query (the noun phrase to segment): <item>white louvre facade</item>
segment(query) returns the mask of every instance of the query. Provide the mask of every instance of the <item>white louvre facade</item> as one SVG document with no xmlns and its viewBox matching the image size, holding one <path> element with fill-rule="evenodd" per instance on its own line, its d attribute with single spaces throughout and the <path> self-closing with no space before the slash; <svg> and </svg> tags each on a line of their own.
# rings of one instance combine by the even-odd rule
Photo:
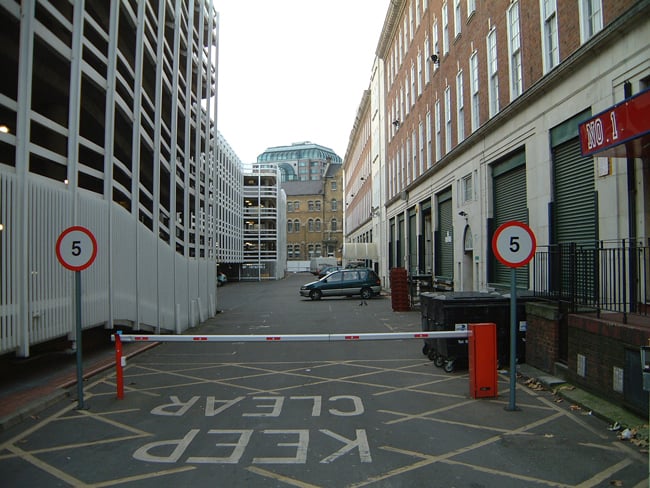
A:
<svg viewBox="0 0 650 488">
<path fill-rule="evenodd" d="M 0 1 L 0 6 L 0 61 L 4 69 L 0 82 L 0 354 L 15 351 L 18 356 L 28 356 L 31 345 L 66 336 L 74 340 L 74 273 L 60 266 L 55 254 L 56 239 L 64 229 L 77 225 L 90 229 L 98 243 L 98 255 L 93 265 L 82 273 L 82 328 L 123 324 L 134 328 L 180 332 L 216 313 L 215 261 L 241 259 L 241 210 L 231 206 L 242 201 L 241 169 L 223 141 L 220 149 L 215 125 L 218 47 L 218 16 L 211 2 L 205 0 L 32 2 Z M 222 209 L 217 227 L 218 208 L 226 202 L 235 202 Z M 226 189 L 217 185 L 239 182 Z"/>
</svg>

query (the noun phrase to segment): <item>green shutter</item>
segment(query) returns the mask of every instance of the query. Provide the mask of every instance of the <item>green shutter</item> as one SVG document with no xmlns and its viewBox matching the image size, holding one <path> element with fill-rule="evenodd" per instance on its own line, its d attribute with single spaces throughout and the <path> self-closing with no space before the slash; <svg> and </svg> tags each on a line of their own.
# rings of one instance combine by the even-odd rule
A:
<svg viewBox="0 0 650 488">
<path fill-rule="evenodd" d="M 452 196 L 450 190 L 438 195 L 438 227 L 436 248 L 437 252 L 436 261 L 436 277 L 445 280 L 453 281 L 453 269 L 454 265 L 453 256 L 453 237 Z"/>
<path fill-rule="evenodd" d="M 517 155 L 493 167 L 494 213 L 494 226 L 495 230 L 502 224 L 509 221 L 518 221 L 528 224 L 528 217 L 526 183 L 526 169 L 523 151 Z M 494 258 L 494 275 L 491 280 L 498 285 L 509 286 L 511 279 L 511 268 L 507 267 Z M 528 265 L 516 269 L 516 282 L 519 287 L 528 288 L 529 282 Z"/>
<path fill-rule="evenodd" d="M 554 188 L 554 207 L 555 211 L 554 220 L 554 242 L 558 244 L 570 242 L 591 247 L 595 246 L 596 236 L 596 210 L 595 197 L 594 166 L 593 157 L 582 157 L 580 147 L 579 138 L 571 140 L 553 148 Z"/>
</svg>

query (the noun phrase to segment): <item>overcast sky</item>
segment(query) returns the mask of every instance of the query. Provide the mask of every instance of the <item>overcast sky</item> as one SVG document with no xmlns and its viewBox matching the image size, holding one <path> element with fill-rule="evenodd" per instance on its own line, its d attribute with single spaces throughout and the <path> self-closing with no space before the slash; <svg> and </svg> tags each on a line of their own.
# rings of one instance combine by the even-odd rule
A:
<svg viewBox="0 0 650 488">
<path fill-rule="evenodd" d="M 287 145 L 295 142 L 310 141 L 330 148 L 343 159 L 363 91 L 369 88 L 372 67 L 389 0 L 213 0 L 220 15 L 218 83 L 218 129 L 244 163 L 252 163 L 269 147 Z"/>
</svg>

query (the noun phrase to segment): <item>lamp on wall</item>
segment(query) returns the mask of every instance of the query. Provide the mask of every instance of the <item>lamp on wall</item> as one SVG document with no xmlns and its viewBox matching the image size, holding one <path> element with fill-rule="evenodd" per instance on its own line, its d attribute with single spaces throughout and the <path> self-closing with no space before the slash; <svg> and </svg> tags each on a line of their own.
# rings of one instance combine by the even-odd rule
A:
<svg viewBox="0 0 650 488">
<path fill-rule="evenodd" d="M 393 125 L 396 127 L 399 127 L 400 123 L 400 121 L 396 119 L 396 120 L 393 121 L 392 124 Z"/>
<path fill-rule="evenodd" d="M 438 54 L 436 53 L 437 54 L 433 54 L 430 56 L 430 60 L 437 66 L 441 65 L 440 64 L 440 59 Z"/>
</svg>

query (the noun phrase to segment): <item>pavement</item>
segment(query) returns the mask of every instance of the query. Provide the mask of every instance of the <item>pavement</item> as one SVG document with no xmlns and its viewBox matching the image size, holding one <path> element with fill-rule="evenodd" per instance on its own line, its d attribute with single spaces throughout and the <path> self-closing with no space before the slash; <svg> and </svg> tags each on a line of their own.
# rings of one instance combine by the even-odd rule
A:
<svg viewBox="0 0 650 488">
<path fill-rule="evenodd" d="M 29 358 L 21 359 L 10 356 L 0 358 L 0 431 L 3 431 L 31 417 L 37 416 L 40 412 L 68 397 L 76 398 L 77 372 L 76 352 L 64 349 L 60 348 L 37 349 Z M 87 346 L 82 345 L 83 377 L 85 381 L 115 367 L 115 350 L 110 344 L 110 333 L 102 328 L 84 332 L 84 342 Z M 157 345 L 154 343 L 131 343 L 123 345 L 124 356 L 128 359 Z"/>
</svg>

